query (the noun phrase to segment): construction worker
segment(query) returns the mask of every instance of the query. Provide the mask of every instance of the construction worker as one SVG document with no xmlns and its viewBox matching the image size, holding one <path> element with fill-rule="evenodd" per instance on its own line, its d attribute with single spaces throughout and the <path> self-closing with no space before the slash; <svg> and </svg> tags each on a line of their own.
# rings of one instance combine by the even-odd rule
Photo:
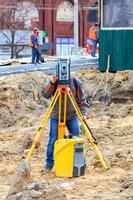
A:
<svg viewBox="0 0 133 200">
<path fill-rule="evenodd" d="M 99 39 L 99 35 L 98 24 L 96 23 L 92 26 L 91 27 L 89 30 L 88 35 L 90 42 L 91 44 L 92 42 L 93 46 L 91 54 L 92 57 L 95 57 L 96 50 L 98 41 Z"/>
<path fill-rule="evenodd" d="M 54 148 L 54 144 L 57 139 L 58 135 L 58 101 L 57 101 L 53 110 L 50 117 L 50 129 L 49 140 L 47 148 L 46 158 L 45 171 L 47 171 L 47 172 L 52 170 L 54 163 L 53 154 Z M 86 119 L 87 109 L 87 105 L 85 97 L 85 93 L 82 86 L 82 83 L 78 80 L 74 78 L 71 78 L 69 82 L 69 88 L 71 89 L 72 93 L 76 100 L 78 104 L 80 109 L 81 109 L 82 114 Z M 69 132 L 72 136 L 76 136 L 79 137 L 80 135 L 80 124 L 78 120 L 77 115 L 69 99 L 67 100 L 66 117 L 66 126 Z M 42 88 L 41 94 L 43 95 L 42 96 L 46 98 L 50 98 L 55 92 L 58 85 L 58 81 L 56 76 L 57 75 L 53 74 L 50 80 L 44 88 Z M 64 106 L 62 103 L 62 110 Z"/>
<path fill-rule="evenodd" d="M 39 46 L 38 37 L 39 31 L 37 27 L 36 26 L 33 30 L 33 31 L 30 36 L 30 46 L 32 49 L 32 63 L 35 64 L 40 63 L 40 59 L 41 55 L 39 50 Z"/>
</svg>

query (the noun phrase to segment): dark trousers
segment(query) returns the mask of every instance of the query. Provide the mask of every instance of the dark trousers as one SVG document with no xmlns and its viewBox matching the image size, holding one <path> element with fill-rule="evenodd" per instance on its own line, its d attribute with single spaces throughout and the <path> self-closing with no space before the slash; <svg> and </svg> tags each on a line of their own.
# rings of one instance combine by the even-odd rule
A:
<svg viewBox="0 0 133 200">
<path fill-rule="evenodd" d="M 40 53 L 39 49 L 37 48 L 32 48 L 32 63 L 39 62 L 41 54 Z"/>
<path fill-rule="evenodd" d="M 95 40 L 91 40 L 91 41 L 93 45 L 93 46 L 91 54 L 94 58 L 95 55 L 97 46 L 97 41 Z"/>
</svg>

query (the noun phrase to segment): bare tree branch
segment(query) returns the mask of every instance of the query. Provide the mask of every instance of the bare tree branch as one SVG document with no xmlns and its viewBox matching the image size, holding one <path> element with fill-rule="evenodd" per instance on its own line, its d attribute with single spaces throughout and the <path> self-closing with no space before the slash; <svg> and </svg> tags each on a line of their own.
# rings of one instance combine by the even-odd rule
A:
<svg viewBox="0 0 133 200">
<path fill-rule="evenodd" d="M 2 34 L 6 37 L 7 40 L 9 40 L 7 41 L 9 45 L 11 43 L 11 41 L 5 32 L 5 34 L 3 30 L 1 30 Z M 9 41 L 9 42 L 8 41 Z"/>
<path fill-rule="evenodd" d="M 16 58 L 18 58 L 19 53 L 24 50 L 24 46 L 23 44 L 19 50 L 16 50 Z"/>
<path fill-rule="evenodd" d="M 24 6 L 23 1 L 21 1 L 18 3 L 17 3 L 18 1 L 14 0 L 10 1 L 0 0 L 0 24 L 2 27 L 2 29 L 0 31 L 6 39 L 7 40 L 6 43 L 10 46 L 11 50 L 11 58 L 18 56 L 18 53 L 24 49 L 24 45 L 22 44 L 23 45 L 22 48 L 17 51 L 17 45 L 21 43 L 21 41 L 25 41 L 25 36 L 28 34 L 29 28 L 25 34 L 21 35 L 17 38 L 17 31 L 22 29 L 25 30 L 23 26 L 22 28 L 22 25 L 29 16 L 29 8 L 25 7 Z M 10 32 L 11 38 L 7 33 L 3 30 L 9 30 Z M 38 2 L 37 2 L 39 6 L 42 4 L 42 0 L 38 0 Z M 33 1 L 29 1 L 29 3 L 34 3 L 34 5 L 36 5 L 35 0 L 31 0 Z M 28 2 L 27 0 L 26 2 Z"/>
</svg>

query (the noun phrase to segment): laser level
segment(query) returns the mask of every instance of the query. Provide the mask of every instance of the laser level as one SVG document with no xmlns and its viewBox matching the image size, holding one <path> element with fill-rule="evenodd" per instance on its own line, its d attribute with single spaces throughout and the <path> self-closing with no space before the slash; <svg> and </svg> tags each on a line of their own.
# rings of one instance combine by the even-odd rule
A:
<svg viewBox="0 0 133 200">
<path fill-rule="evenodd" d="M 58 62 L 56 69 L 57 79 L 58 77 L 58 84 L 61 85 L 67 85 L 69 84 L 70 76 L 70 59 L 65 58 L 61 58 Z"/>
</svg>

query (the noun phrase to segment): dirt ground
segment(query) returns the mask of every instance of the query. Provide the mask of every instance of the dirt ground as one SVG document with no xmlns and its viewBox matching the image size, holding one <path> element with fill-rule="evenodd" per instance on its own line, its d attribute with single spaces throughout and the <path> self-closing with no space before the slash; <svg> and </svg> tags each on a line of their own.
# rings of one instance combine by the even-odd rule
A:
<svg viewBox="0 0 133 200">
<path fill-rule="evenodd" d="M 30 162 L 32 169 L 30 183 L 24 186 L 24 188 L 16 194 L 11 196 L 9 200 L 30 200 L 34 199 L 59 200 L 112 200 L 133 200 L 133 71 L 123 71 L 125 72 L 109 73 L 109 79 L 107 93 L 108 98 L 106 103 L 102 102 L 105 96 L 105 79 L 99 87 L 93 100 L 93 104 L 88 107 L 88 117 L 87 121 L 98 141 L 98 148 L 101 152 L 108 168 L 107 170 L 104 170 L 96 157 L 92 147 L 88 140 L 86 140 L 85 147 L 85 155 L 87 167 L 86 170 L 85 175 L 77 178 L 59 178 L 55 176 L 54 170 L 48 174 L 43 171 L 44 161 L 48 136 L 49 125 L 42 137 L 40 145 L 36 150 Z M 27 155 L 33 138 L 39 127 L 42 119 L 48 106 L 50 101 L 43 98 L 38 98 L 38 89 L 45 85 L 48 78 L 44 73 L 40 72 L 16 75 L 12 75 L 0 78 L 0 200 L 5 200 L 9 190 L 12 176 L 14 173 L 23 155 Z M 89 105 L 95 90 L 104 74 L 92 69 L 81 70 L 74 74 L 78 79 L 82 81 L 86 92 L 88 104 Z M 87 139 L 85 133 L 81 136 Z"/>
</svg>

